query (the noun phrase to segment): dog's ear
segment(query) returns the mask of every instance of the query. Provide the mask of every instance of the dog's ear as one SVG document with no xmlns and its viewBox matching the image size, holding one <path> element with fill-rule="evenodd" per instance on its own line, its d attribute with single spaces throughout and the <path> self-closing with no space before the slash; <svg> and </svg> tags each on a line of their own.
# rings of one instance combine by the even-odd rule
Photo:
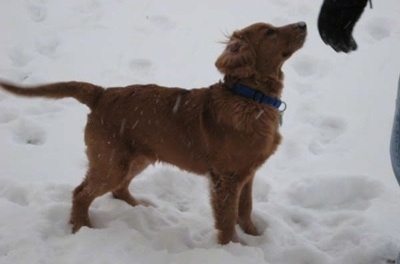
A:
<svg viewBox="0 0 400 264">
<path fill-rule="evenodd" d="M 220 72 L 224 74 L 239 78 L 244 78 L 249 77 L 255 73 L 255 60 L 254 55 L 251 50 L 249 44 L 244 40 L 237 38 L 232 37 L 227 44 L 225 49 L 215 62 L 215 65 Z"/>
</svg>

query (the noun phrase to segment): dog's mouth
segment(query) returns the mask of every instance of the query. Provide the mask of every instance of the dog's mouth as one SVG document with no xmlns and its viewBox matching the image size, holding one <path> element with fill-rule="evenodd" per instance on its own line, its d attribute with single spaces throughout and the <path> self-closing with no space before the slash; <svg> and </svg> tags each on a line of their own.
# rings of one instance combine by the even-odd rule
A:
<svg viewBox="0 0 400 264">
<path fill-rule="evenodd" d="M 305 43 L 306 35 L 307 35 L 306 31 L 305 31 L 300 34 L 299 34 L 294 42 L 290 42 L 294 44 L 294 45 L 287 50 L 282 52 L 282 56 L 283 58 L 287 58 L 289 57 L 298 50 L 303 47 L 304 43 Z"/>
</svg>

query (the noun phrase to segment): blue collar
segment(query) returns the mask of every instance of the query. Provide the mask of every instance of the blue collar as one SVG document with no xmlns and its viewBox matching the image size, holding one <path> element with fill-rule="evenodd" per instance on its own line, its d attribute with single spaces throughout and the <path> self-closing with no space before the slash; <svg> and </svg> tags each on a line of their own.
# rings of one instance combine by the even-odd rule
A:
<svg viewBox="0 0 400 264">
<path fill-rule="evenodd" d="M 270 97 L 257 90 L 255 90 L 247 86 L 241 84 L 237 84 L 230 90 L 235 93 L 242 96 L 253 100 L 257 102 L 266 104 L 271 105 L 277 109 L 279 110 L 280 106 L 283 104 L 286 109 L 286 104 L 282 101 L 278 99 Z M 280 112 L 283 112 L 285 109 L 284 109 Z"/>
</svg>

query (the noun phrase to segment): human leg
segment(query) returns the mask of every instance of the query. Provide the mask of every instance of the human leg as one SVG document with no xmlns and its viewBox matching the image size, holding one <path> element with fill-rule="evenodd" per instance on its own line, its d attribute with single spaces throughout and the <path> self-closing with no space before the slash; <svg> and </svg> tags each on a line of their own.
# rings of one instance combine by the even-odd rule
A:
<svg viewBox="0 0 400 264">
<path fill-rule="evenodd" d="M 400 79 L 399 79 L 395 111 L 393 125 L 390 144 L 390 149 L 391 163 L 392 165 L 393 171 L 400 185 Z"/>
</svg>

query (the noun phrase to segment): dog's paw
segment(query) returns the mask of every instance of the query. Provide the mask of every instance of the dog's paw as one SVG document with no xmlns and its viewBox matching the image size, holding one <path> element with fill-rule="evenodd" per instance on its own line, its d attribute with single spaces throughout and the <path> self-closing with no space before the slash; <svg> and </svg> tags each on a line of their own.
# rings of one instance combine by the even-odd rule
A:
<svg viewBox="0 0 400 264">
<path fill-rule="evenodd" d="M 236 243 L 245 244 L 245 242 L 241 240 L 238 236 L 236 232 L 233 234 L 225 234 L 224 232 L 220 231 L 218 233 L 218 243 L 222 245 L 225 245 L 232 242 L 232 243 Z"/>
<path fill-rule="evenodd" d="M 69 222 L 72 226 L 71 230 L 72 234 L 78 233 L 77 232 L 83 227 L 93 228 L 93 227 L 89 219 L 90 218 L 74 217 L 76 218 L 71 218 L 70 222 Z"/>
<path fill-rule="evenodd" d="M 136 200 L 139 206 L 140 205 L 146 207 L 158 207 L 155 204 L 148 200 L 144 199 L 138 199 Z"/>
<path fill-rule="evenodd" d="M 260 236 L 262 234 L 256 227 L 253 223 L 254 222 L 248 221 L 250 222 L 239 222 L 239 225 L 244 232 L 249 235 L 256 236 Z"/>
</svg>

